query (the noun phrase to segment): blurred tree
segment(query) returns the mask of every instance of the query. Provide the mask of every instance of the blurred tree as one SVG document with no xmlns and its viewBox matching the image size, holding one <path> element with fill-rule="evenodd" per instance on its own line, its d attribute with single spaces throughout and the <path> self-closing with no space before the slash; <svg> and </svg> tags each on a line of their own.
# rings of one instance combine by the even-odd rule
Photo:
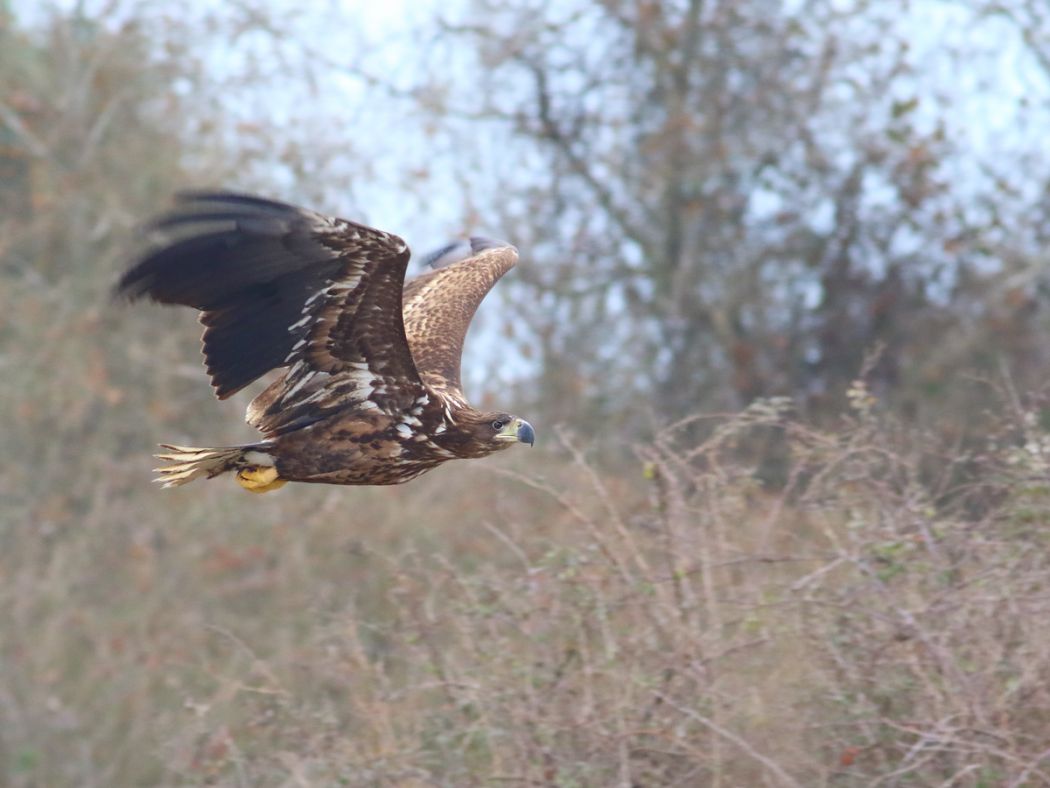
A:
<svg viewBox="0 0 1050 788">
<path fill-rule="evenodd" d="M 661 422 L 703 409 L 739 406 L 758 396 L 787 393 L 815 412 L 823 412 L 860 369 L 865 353 L 883 348 L 871 382 L 912 408 L 938 410 L 959 372 L 995 373 L 1003 357 L 1021 367 L 1046 369 L 1046 353 L 1023 338 L 1035 330 L 1039 310 L 1019 292 L 1008 298 L 997 284 L 1009 272 L 1000 243 L 1005 196 L 1024 223 L 1034 222 L 1034 212 L 993 177 L 965 177 L 958 164 L 973 155 L 951 126 L 958 112 L 951 99 L 923 94 L 910 31 L 902 21 L 913 8 L 951 16 L 952 4 L 829 2 L 586 0 L 557 4 L 474 0 L 462 23 L 445 23 L 453 41 L 469 41 L 477 57 L 469 82 L 438 107 L 471 106 L 470 118 L 509 130 L 511 142 L 501 155 L 516 162 L 496 175 L 496 222 L 510 229 L 533 263 L 520 272 L 536 296 L 522 313 L 540 353 L 540 399 L 552 417 L 587 425 L 616 414 L 648 427 L 638 404 L 648 398 Z M 978 38 L 969 48 L 946 54 L 961 66 L 978 54 Z M 977 15 L 977 7 L 962 3 L 953 9 Z M 1010 308 L 1009 298 L 1025 300 L 1025 309 Z M 989 324 L 1006 317 L 1010 328 Z"/>
<path fill-rule="evenodd" d="M 126 242 L 128 229 L 143 205 L 156 204 L 181 175 L 181 141 L 188 115 L 174 84 L 192 78 L 193 62 L 174 53 L 160 60 L 151 33 L 132 20 L 114 29 L 92 18 L 78 14 L 54 18 L 45 30 L 30 34 L 11 26 L 0 31 L 0 129 L 6 144 L 3 151 L 19 176 L 4 184 L 9 199 L 23 205 L 24 212 L 0 217 L 0 232 L 7 241 L 5 256 L 9 275 L 32 274 L 53 283 L 71 278 L 101 284 L 99 261 L 106 263 L 106 250 L 116 241 Z"/>
<path fill-rule="evenodd" d="M 49 16 L 32 29 L 20 28 L 16 20 L 0 26 L 0 165 L 9 176 L 0 185 L 0 309 L 5 317 L 0 323 L 0 409 L 14 416 L 0 437 L 0 453 L 20 460 L 0 482 L 0 499 L 13 508 L 60 488 L 74 500 L 91 499 L 92 479 L 68 468 L 69 477 L 60 481 L 42 468 L 58 469 L 61 453 L 82 445 L 88 435 L 104 435 L 97 448 L 98 457 L 118 457 L 150 407 L 155 409 L 159 393 L 178 386 L 179 372 L 158 373 L 148 380 L 135 369 L 168 346 L 190 351 L 196 341 L 192 332 L 173 333 L 174 315 L 134 313 L 111 303 L 110 288 L 132 242 L 134 225 L 193 177 L 183 158 L 184 140 L 193 133 L 199 162 L 219 161 L 220 141 L 199 131 L 216 117 L 200 86 L 199 60 L 183 45 L 189 29 L 159 18 L 123 14 L 116 4 L 108 4 L 103 16 L 93 18 L 81 10 Z M 204 386 L 199 398 L 210 396 Z"/>
</svg>

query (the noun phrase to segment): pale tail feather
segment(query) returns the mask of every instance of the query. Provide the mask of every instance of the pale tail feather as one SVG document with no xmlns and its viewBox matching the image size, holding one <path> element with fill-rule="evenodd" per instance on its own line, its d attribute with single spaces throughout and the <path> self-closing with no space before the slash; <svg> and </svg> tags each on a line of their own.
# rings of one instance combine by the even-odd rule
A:
<svg viewBox="0 0 1050 788">
<path fill-rule="evenodd" d="M 166 488 L 180 486 L 201 477 L 210 478 L 245 465 L 245 455 L 251 451 L 255 451 L 254 447 L 234 447 L 206 448 L 188 447 L 160 444 L 168 453 L 153 455 L 159 459 L 170 461 L 174 464 L 153 469 L 161 475 L 154 480 Z"/>
</svg>

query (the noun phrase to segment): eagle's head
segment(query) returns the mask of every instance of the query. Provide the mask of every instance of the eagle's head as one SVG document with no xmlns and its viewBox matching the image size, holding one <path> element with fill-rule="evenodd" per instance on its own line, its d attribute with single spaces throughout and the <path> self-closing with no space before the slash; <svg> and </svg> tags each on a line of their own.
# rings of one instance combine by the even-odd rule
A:
<svg viewBox="0 0 1050 788">
<path fill-rule="evenodd" d="M 457 431 L 462 440 L 461 447 L 465 456 L 480 457 L 507 448 L 516 443 L 534 444 L 535 436 L 533 427 L 522 418 L 503 412 L 460 411 L 456 419 Z"/>
</svg>

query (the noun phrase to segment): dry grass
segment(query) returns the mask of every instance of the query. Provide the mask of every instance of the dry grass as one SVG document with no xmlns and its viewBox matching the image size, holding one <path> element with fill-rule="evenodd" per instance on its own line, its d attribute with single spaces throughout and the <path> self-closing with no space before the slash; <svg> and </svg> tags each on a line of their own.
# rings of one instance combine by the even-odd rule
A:
<svg viewBox="0 0 1050 788">
<path fill-rule="evenodd" d="M 782 403 L 759 403 L 737 417 L 677 424 L 615 473 L 583 454 L 578 441 L 550 436 L 544 450 L 442 469 L 402 489 L 290 488 L 256 498 L 218 480 L 163 493 L 148 485 L 148 445 L 155 440 L 230 439 L 237 406 L 219 412 L 195 371 L 151 362 L 151 358 L 188 358 L 194 342 L 166 316 L 51 310 L 35 284 L 2 304 L 36 354 L 8 355 L 2 406 L 16 417 L 5 432 L 0 574 L 0 781 L 9 785 L 552 785 L 557 786 L 1050 785 L 1050 584 L 1047 561 L 1050 446 L 1040 425 L 1025 416 L 977 452 L 943 454 L 935 440 L 883 424 L 863 386 L 853 391 L 854 418 L 835 431 L 814 431 L 784 415 Z M 782 485 L 763 487 L 772 458 Z M 126 369 L 149 365 L 129 385 Z"/>
<path fill-rule="evenodd" d="M 125 94 L 130 83 L 150 102 L 170 80 L 166 71 L 136 84 L 147 60 L 117 37 L 88 54 L 118 90 L 129 117 L 109 115 L 105 79 L 83 80 L 73 34 L 56 38 L 57 74 L 34 89 L 61 122 L 38 124 L 55 160 L 41 163 L 29 216 L 0 219 L 0 784 L 13 787 L 158 785 L 305 786 L 1050 786 L 1050 441 L 1045 409 L 1010 396 L 1001 429 L 976 447 L 944 447 L 938 438 L 899 429 L 860 384 L 851 391 L 852 419 L 818 431 L 786 415 L 782 402 L 758 403 L 742 415 L 677 424 L 627 458 L 609 456 L 540 424 L 542 448 L 444 468 L 400 489 L 290 487 L 269 496 L 250 496 L 225 479 L 162 492 L 149 484 L 153 443 L 239 442 L 252 434 L 238 425 L 245 398 L 219 407 L 205 386 L 187 313 L 112 308 L 106 293 L 134 220 L 181 181 L 169 106 L 153 133 Z M 98 117 L 114 117 L 112 136 L 92 137 Z M 218 150 L 209 177 L 223 182 Z M 26 85 L 36 70 L 9 79 Z"/>
</svg>

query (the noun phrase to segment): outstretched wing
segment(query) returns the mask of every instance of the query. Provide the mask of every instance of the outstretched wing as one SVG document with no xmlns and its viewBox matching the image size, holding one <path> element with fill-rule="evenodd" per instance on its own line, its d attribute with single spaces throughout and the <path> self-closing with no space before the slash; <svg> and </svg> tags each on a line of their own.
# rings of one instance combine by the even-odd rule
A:
<svg viewBox="0 0 1050 788">
<path fill-rule="evenodd" d="M 410 254 L 401 238 L 365 226 L 264 199 L 222 192 L 181 194 L 173 211 L 152 222 L 151 228 L 165 237 L 143 254 L 118 282 L 117 292 L 131 298 L 148 297 L 161 303 L 184 304 L 200 310 L 207 370 L 219 399 L 227 398 L 273 368 L 290 367 L 284 376 L 265 393 L 269 400 L 258 403 L 253 423 L 270 432 L 302 425 L 309 414 L 358 401 L 391 413 L 402 412 L 423 391 L 407 342 L 400 306 L 405 271 Z"/>
<path fill-rule="evenodd" d="M 419 374 L 428 385 L 462 399 L 460 369 L 462 349 L 468 328 L 481 301 L 498 280 L 517 263 L 518 255 L 516 248 L 504 242 L 480 238 L 474 238 L 460 246 L 455 244 L 438 251 L 429 260 L 438 269 L 418 276 L 405 286 L 403 313 L 408 342 Z"/>
</svg>

